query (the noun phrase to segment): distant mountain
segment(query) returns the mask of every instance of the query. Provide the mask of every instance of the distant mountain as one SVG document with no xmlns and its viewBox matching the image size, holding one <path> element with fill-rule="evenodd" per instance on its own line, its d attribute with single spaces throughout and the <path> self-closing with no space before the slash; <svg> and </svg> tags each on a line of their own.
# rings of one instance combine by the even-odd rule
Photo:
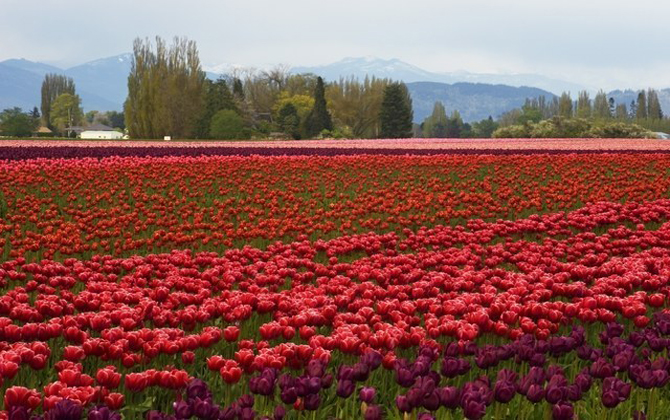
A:
<svg viewBox="0 0 670 420">
<path fill-rule="evenodd" d="M 438 74 L 432 73 L 396 59 L 387 60 L 371 57 L 355 58 L 349 57 L 337 62 L 325 66 L 309 67 L 295 67 L 291 69 L 291 73 L 312 73 L 320 76 L 329 81 L 339 80 L 342 77 L 348 77 L 353 76 L 359 79 L 363 79 L 367 76 L 374 76 L 378 78 L 387 78 L 395 80 L 401 80 L 407 83 L 421 81 L 443 81 L 444 77 Z"/>
<path fill-rule="evenodd" d="M 122 60 L 129 58 L 126 54 L 106 59 L 98 60 L 65 70 L 45 64 L 22 59 L 11 59 L 0 62 L 0 109 L 18 106 L 25 110 L 32 109 L 35 105 L 39 108 L 41 100 L 41 85 L 44 79 L 44 75 L 48 73 L 62 74 L 73 78 L 78 93 L 82 100 L 82 105 L 85 110 L 97 110 L 104 111 L 115 110 L 120 111 L 127 95 L 127 78 L 129 71 L 129 61 L 125 66 Z"/>
<path fill-rule="evenodd" d="M 2 62 L 1 64 L 17 69 L 24 70 L 38 75 L 42 77 L 48 73 L 61 73 L 64 71 L 57 67 L 50 65 L 42 63 L 37 62 L 33 62 L 25 59 L 10 59 Z"/>
<path fill-rule="evenodd" d="M 31 110 L 35 106 L 39 107 L 40 101 L 40 89 L 43 76 L 24 69 L 13 67 L 2 62 L 0 65 L 0 110 L 15 107 L 19 107 L 26 111 Z"/>
<path fill-rule="evenodd" d="M 518 87 L 477 83 L 461 83 L 449 84 L 433 82 L 414 82 L 407 85 L 413 104 L 415 122 L 419 123 L 432 113 L 435 102 L 439 101 L 443 103 L 448 114 L 457 109 L 465 122 L 478 121 L 491 116 L 495 119 L 506 111 L 522 106 L 527 98 L 536 98 L 543 95 L 549 100 L 555 96 L 551 93 L 538 88 Z"/>
<path fill-rule="evenodd" d="M 464 72 L 440 73 L 427 71 L 397 59 L 388 60 L 372 57 L 353 58 L 349 57 L 337 62 L 323 66 L 305 67 L 296 67 L 292 68 L 292 73 L 313 73 L 323 77 L 327 80 L 337 80 L 342 77 L 348 77 L 353 76 L 361 79 L 367 76 L 374 76 L 380 78 L 388 78 L 402 81 L 406 83 L 417 82 L 439 82 L 452 84 L 462 82 L 489 84 L 503 84 L 516 87 L 529 86 L 540 88 L 559 96 L 564 91 L 570 91 L 575 97 L 578 91 L 588 89 L 581 85 L 561 80 L 553 79 L 539 75 L 531 74 L 484 74 Z"/>
<path fill-rule="evenodd" d="M 132 54 L 128 53 L 93 61 L 64 70 L 65 75 L 73 78 L 78 92 L 81 92 L 82 101 L 86 109 L 90 110 L 94 109 L 102 111 L 113 110 L 120 111 L 127 96 L 127 82 L 131 67 Z"/>
</svg>

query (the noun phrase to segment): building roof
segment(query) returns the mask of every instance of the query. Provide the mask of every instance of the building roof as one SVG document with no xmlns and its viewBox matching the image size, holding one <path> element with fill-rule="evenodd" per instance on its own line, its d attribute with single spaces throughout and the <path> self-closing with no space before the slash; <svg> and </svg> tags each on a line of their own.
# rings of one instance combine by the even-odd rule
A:
<svg viewBox="0 0 670 420">
<path fill-rule="evenodd" d="M 93 125 L 85 126 L 86 127 L 80 126 L 73 126 L 66 129 L 66 131 L 72 131 L 70 132 L 80 133 L 84 131 L 113 131 L 115 130 L 111 127 L 107 126 L 103 124 L 91 124 Z"/>
<path fill-rule="evenodd" d="M 54 133 L 48 127 L 44 126 L 40 126 L 35 132 L 36 133 Z"/>
</svg>

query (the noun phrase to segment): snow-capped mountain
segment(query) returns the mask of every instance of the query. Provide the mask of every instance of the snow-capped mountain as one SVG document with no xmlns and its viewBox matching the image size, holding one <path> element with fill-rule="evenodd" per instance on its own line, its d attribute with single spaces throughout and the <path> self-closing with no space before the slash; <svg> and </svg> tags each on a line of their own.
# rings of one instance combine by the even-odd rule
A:
<svg viewBox="0 0 670 420">
<path fill-rule="evenodd" d="M 342 77 L 348 77 L 353 76 L 361 79 L 367 76 L 372 76 L 404 81 L 405 83 L 430 81 L 431 82 L 452 83 L 464 82 L 494 84 L 503 84 L 516 87 L 536 87 L 560 95 L 563 91 L 572 92 L 575 96 L 578 91 L 586 89 L 584 86 L 566 81 L 558 80 L 535 74 L 487 74 L 464 72 L 430 72 L 397 59 L 383 59 L 370 56 L 366 57 L 350 57 L 328 65 L 308 67 L 295 67 L 291 70 L 295 73 L 312 73 L 323 77 L 328 80 L 337 80 Z"/>
</svg>

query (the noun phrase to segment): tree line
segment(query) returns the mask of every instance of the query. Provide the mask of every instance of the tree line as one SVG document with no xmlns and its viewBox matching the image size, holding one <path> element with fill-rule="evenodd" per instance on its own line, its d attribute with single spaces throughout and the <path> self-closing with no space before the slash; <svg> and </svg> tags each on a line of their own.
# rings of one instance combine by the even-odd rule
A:
<svg viewBox="0 0 670 420">
<path fill-rule="evenodd" d="M 224 139 L 242 139 L 254 137 L 270 137 L 295 139 L 329 137 L 412 137 L 412 101 L 404 84 L 386 79 L 368 78 L 362 81 L 347 79 L 327 83 L 320 77 L 310 74 L 292 75 L 287 67 L 279 66 L 271 70 L 258 72 L 253 70 L 237 71 L 213 81 L 207 79 L 201 67 L 195 42 L 177 38 L 169 48 L 161 38 L 156 38 L 155 44 L 148 40 L 136 39 L 134 44 L 132 66 L 128 81 L 129 94 L 124 106 L 125 120 L 129 135 L 133 138 L 159 138 L 170 136 L 175 138 Z"/>
<path fill-rule="evenodd" d="M 526 100 L 522 107 L 503 114 L 499 120 L 500 127 L 493 133 L 493 137 L 506 138 L 529 137 L 642 137 L 656 137 L 655 131 L 670 131 L 670 121 L 663 114 L 657 90 L 651 89 L 638 91 L 636 99 L 631 101 L 629 107 L 624 103 L 616 104 L 613 97 L 608 98 L 604 91 L 599 91 L 592 100 L 587 91 L 580 91 L 575 101 L 568 92 L 564 92 L 559 96 L 548 100 L 543 96 Z"/>
</svg>

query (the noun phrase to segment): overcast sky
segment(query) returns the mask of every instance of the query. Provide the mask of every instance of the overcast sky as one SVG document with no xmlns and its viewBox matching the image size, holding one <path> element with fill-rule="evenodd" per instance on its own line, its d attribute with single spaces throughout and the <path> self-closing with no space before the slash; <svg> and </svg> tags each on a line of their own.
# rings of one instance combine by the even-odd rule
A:
<svg viewBox="0 0 670 420">
<path fill-rule="evenodd" d="M 668 45 L 670 38 L 670 2 L 646 0 L 625 1 L 613 0 L 407 0 L 114 0 L 105 2 L 86 0 L 0 0 L 0 59 L 17 58 L 48 62 L 63 67 L 131 51 L 133 38 L 161 36 L 170 39 L 176 34 L 197 41 L 202 63 L 207 66 L 223 63 L 260 67 L 281 63 L 298 66 L 327 64 L 346 57 L 369 56 L 400 59 L 430 71 L 443 72 L 460 70 L 491 73 L 534 73 L 578 83 L 591 87 L 616 88 L 670 87 L 670 57 Z"/>
</svg>

